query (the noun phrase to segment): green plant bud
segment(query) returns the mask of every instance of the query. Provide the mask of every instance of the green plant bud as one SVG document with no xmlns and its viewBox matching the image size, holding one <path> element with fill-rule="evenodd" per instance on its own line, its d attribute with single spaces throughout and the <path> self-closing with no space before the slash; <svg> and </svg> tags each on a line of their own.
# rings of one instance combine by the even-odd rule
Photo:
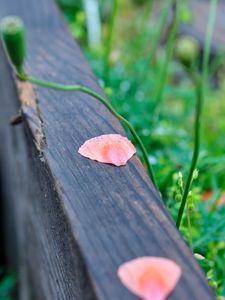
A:
<svg viewBox="0 0 225 300">
<path fill-rule="evenodd" d="M 178 172 L 178 185 L 182 190 L 183 188 L 183 176 L 181 172 Z"/>
<path fill-rule="evenodd" d="M 107 97 L 109 97 L 113 95 L 113 91 L 112 88 L 108 87 L 106 87 L 105 86 L 104 91 Z"/>
<path fill-rule="evenodd" d="M 218 285 L 216 281 L 210 281 L 209 283 L 212 288 L 217 289 Z"/>
<path fill-rule="evenodd" d="M 205 257 L 198 253 L 194 253 L 194 256 L 197 260 L 202 261 L 200 260 L 205 260 Z"/>
<path fill-rule="evenodd" d="M 211 269 L 207 272 L 206 276 L 207 274 L 207 279 L 209 280 L 213 278 L 213 270 Z"/>
<path fill-rule="evenodd" d="M 194 209 L 194 201 L 192 200 L 194 200 L 193 197 L 192 193 L 193 192 L 189 191 L 187 199 L 188 203 L 188 207 L 190 211 Z"/>
<path fill-rule="evenodd" d="M 179 17 L 182 23 L 186 24 L 191 22 L 192 16 L 190 9 L 187 3 L 183 3 L 180 8 Z"/>
<path fill-rule="evenodd" d="M 190 203 L 188 207 L 189 211 L 189 212 L 193 212 L 194 208 L 194 204 L 192 202 L 191 205 Z"/>
<path fill-rule="evenodd" d="M 4 18 L 3 18 L 0 24 L 0 30 L 2 39 L 3 39 L 6 51 L 11 62 L 19 73 L 22 72 L 24 60 L 25 60 L 26 49 L 25 36 L 25 30 L 23 22 L 19 17 L 13 16 L 8 16 Z"/>
<path fill-rule="evenodd" d="M 76 21 L 79 25 L 85 25 L 85 13 L 83 11 L 79 11 L 76 15 L 75 19 Z"/>
<path fill-rule="evenodd" d="M 178 173 L 174 173 L 172 179 L 173 177 L 173 181 L 176 182 L 177 182 L 178 178 Z"/>
<path fill-rule="evenodd" d="M 180 203 L 182 199 L 182 195 L 181 194 L 177 194 L 175 198 L 176 198 L 176 202 L 179 203 Z"/>
<path fill-rule="evenodd" d="M 199 174 L 199 173 L 198 169 L 195 169 L 193 173 L 192 180 L 194 180 L 198 178 Z"/>
<path fill-rule="evenodd" d="M 184 36 L 179 38 L 176 44 L 175 51 L 176 56 L 185 66 L 190 67 L 197 58 L 199 54 L 199 44 L 197 40 L 190 36 Z"/>
</svg>

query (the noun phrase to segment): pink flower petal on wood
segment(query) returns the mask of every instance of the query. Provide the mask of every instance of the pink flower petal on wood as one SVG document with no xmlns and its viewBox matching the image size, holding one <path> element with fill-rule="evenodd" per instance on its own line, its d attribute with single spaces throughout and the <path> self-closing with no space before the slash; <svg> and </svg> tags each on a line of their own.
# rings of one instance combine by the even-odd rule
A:
<svg viewBox="0 0 225 300">
<path fill-rule="evenodd" d="M 180 277 L 182 272 L 180 266 L 173 261 L 165 258 L 155 257 L 141 257 L 136 259 L 129 261 L 121 265 L 118 270 L 118 276 L 121 281 L 129 290 L 142 299 L 147 300 L 165 300 L 175 287 Z"/>
<path fill-rule="evenodd" d="M 104 163 L 113 164 L 117 166 L 125 165 L 126 163 L 136 152 L 135 148 L 131 142 L 127 138 L 122 136 L 118 134 L 105 134 L 107 135 L 102 135 L 88 140 L 79 148 L 78 152 L 82 155 L 90 159 L 98 161 Z"/>
</svg>

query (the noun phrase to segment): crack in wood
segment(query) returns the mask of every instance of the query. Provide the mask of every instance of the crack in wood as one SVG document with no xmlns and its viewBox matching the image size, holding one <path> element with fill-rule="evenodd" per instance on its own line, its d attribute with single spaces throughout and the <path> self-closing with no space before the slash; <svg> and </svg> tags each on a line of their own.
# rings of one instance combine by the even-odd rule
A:
<svg viewBox="0 0 225 300">
<path fill-rule="evenodd" d="M 43 121 L 41 117 L 40 111 L 36 94 L 32 86 L 29 82 L 23 81 L 17 81 L 17 86 L 19 94 L 19 98 L 21 103 L 21 108 L 24 118 L 27 122 L 30 129 L 33 135 L 34 141 L 37 148 L 41 154 L 47 145 L 46 139 L 44 131 L 44 126 Z"/>
</svg>

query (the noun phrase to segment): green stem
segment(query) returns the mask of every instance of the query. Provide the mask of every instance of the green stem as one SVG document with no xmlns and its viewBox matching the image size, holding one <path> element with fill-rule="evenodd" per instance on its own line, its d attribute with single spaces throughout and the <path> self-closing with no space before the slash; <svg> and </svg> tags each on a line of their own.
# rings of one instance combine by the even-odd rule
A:
<svg viewBox="0 0 225 300">
<path fill-rule="evenodd" d="M 153 67 L 154 57 L 155 59 L 157 49 L 164 31 L 166 23 L 168 18 L 168 14 L 173 0 L 167 0 L 165 5 L 163 6 L 162 11 L 159 22 L 155 27 L 158 29 L 156 33 L 157 34 L 154 34 L 151 40 L 151 45 L 149 53 L 147 59 L 146 57 L 146 61 L 145 65 L 141 71 L 140 78 L 140 83 L 146 78 L 149 72 L 149 68 Z M 152 5 L 154 1 L 155 0 L 152 0 Z"/>
<path fill-rule="evenodd" d="M 156 53 L 157 48 L 161 38 L 163 34 L 162 34 L 164 30 L 168 15 L 170 7 L 171 7 L 172 0 L 168 0 L 165 6 L 164 8 L 163 6 L 163 11 L 159 22 L 159 26 L 157 26 L 158 30 L 155 36 L 153 37 L 152 44 L 149 55 L 149 60 L 148 58 L 149 64 L 147 64 L 148 69 L 150 64 L 151 65 Z"/>
<path fill-rule="evenodd" d="M 210 14 L 207 31 L 207 35 L 205 41 L 203 57 L 202 72 L 202 79 L 203 93 L 203 97 L 204 95 L 206 86 L 208 78 L 208 67 L 210 51 L 212 38 L 214 27 L 215 20 L 216 18 L 217 4 L 218 0 L 211 0 L 210 10 Z"/>
<path fill-rule="evenodd" d="M 192 235 L 191 220 L 191 212 L 187 201 L 187 217 L 188 225 L 189 239 L 189 243 L 191 250 L 193 247 L 193 242 Z"/>
<path fill-rule="evenodd" d="M 112 46 L 114 27 L 115 27 L 115 23 L 117 12 L 118 12 L 119 0 L 114 0 L 113 3 L 112 15 L 110 20 L 109 29 L 109 33 L 106 40 L 106 44 L 104 62 L 104 69 L 105 81 L 106 87 L 108 84 L 109 71 L 110 55 Z"/>
<path fill-rule="evenodd" d="M 200 140 L 200 129 L 201 123 L 200 125 L 201 117 L 201 113 L 203 100 L 203 96 L 201 82 L 200 80 L 198 83 L 197 81 L 196 94 L 197 92 L 196 99 L 195 117 L 194 130 L 194 148 L 191 165 L 189 172 L 187 181 L 185 185 L 184 192 L 182 198 L 181 205 L 179 210 L 177 219 L 176 223 L 177 229 L 178 227 L 179 229 L 182 218 L 187 199 L 191 184 L 192 183 L 193 173 L 196 167 L 197 162 L 199 154 Z"/>
<path fill-rule="evenodd" d="M 139 30 L 140 34 L 140 39 L 142 39 L 145 32 L 145 29 L 147 25 L 147 22 L 149 22 L 150 16 L 151 15 L 154 2 L 154 0 L 149 0 L 147 4 L 146 5 L 144 13 L 141 19 L 141 22 Z"/>
<path fill-rule="evenodd" d="M 148 155 L 144 145 L 133 127 L 128 121 L 115 111 L 113 107 L 101 96 L 95 92 L 88 88 L 80 85 L 65 85 L 38 79 L 28 76 L 23 74 L 23 75 L 18 74 L 18 76 L 21 80 L 25 81 L 29 81 L 31 83 L 47 88 L 64 91 L 79 91 L 89 95 L 100 101 L 115 117 L 119 120 L 129 129 L 140 148 L 143 154 L 143 157 L 145 161 L 148 171 L 150 177 L 153 183 L 156 187 L 157 189 L 157 186 L 155 178 L 151 164 L 148 158 Z"/>
<path fill-rule="evenodd" d="M 174 0 L 173 3 L 172 7 L 173 15 L 172 21 L 170 27 L 169 34 L 169 38 L 168 45 L 166 49 L 166 53 L 165 60 L 162 67 L 161 71 L 157 79 L 156 83 L 157 83 L 155 96 L 155 100 L 154 105 L 152 110 L 154 111 L 159 105 L 162 101 L 163 94 L 164 88 L 167 78 L 169 64 L 172 58 L 174 46 L 175 36 L 176 38 L 177 26 L 177 2 L 178 1 Z"/>
<path fill-rule="evenodd" d="M 196 92 L 197 96 L 196 103 L 195 117 L 194 132 L 194 148 L 191 165 L 189 172 L 187 181 L 185 187 L 176 223 L 177 228 L 181 227 L 180 226 L 189 191 L 191 184 L 194 171 L 196 167 L 199 154 L 200 140 L 201 113 L 204 100 L 205 90 L 207 80 L 208 76 L 208 68 L 210 49 L 212 37 L 213 30 L 215 21 L 217 4 L 217 0 L 211 0 L 210 12 L 210 16 L 207 31 L 206 39 L 204 47 L 203 62 L 203 67 L 202 76 L 200 80 L 191 72 L 192 79 L 196 85 Z"/>
<path fill-rule="evenodd" d="M 154 0 L 149 0 L 149 1 L 146 5 L 140 24 L 137 29 L 138 29 L 139 34 L 131 50 L 128 44 L 130 56 L 127 60 L 127 65 L 131 65 L 137 61 L 137 57 L 140 56 L 142 50 L 146 48 L 146 38 L 149 43 L 149 37 L 146 33 L 148 29 L 148 24 L 151 17 Z M 148 67 L 147 70 L 148 72 Z"/>
</svg>

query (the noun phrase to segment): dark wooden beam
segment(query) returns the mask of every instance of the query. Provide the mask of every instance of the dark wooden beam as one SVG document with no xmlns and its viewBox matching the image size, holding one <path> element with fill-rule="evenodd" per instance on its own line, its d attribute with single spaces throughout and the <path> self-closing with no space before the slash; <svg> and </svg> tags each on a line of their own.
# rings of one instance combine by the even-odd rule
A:
<svg viewBox="0 0 225 300">
<path fill-rule="evenodd" d="M 118 280 L 116 273 L 120 264 L 133 258 L 146 255 L 164 256 L 173 259 L 182 267 L 183 273 L 181 280 L 169 299 L 198 300 L 214 299 L 213 293 L 207 283 L 202 272 L 173 223 L 157 192 L 153 186 L 138 158 L 134 156 L 125 167 L 118 168 L 88 160 L 78 154 L 78 148 L 86 139 L 106 133 L 125 133 L 119 123 L 104 107 L 91 97 L 81 93 L 68 93 L 36 88 L 36 103 L 27 89 L 30 101 L 24 109 L 26 117 L 24 123 L 15 127 L 9 125 L 9 118 L 17 112 L 19 104 L 18 92 L 12 73 L 1 46 L 0 51 L 0 133 L 1 143 L 0 158 L 5 203 L 6 225 L 8 231 L 10 256 L 16 258 L 21 282 L 21 299 L 97 299 L 101 300 L 136 299 Z M 103 95 L 102 91 L 85 60 L 79 48 L 70 35 L 53 1 L 49 0 L 9 0 L 0 2 L 0 18 L 13 14 L 22 17 L 27 27 L 28 47 L 26 70 L 34 76 L 68 84 L 75 83 L 85 85 Z"/>
</svg>

